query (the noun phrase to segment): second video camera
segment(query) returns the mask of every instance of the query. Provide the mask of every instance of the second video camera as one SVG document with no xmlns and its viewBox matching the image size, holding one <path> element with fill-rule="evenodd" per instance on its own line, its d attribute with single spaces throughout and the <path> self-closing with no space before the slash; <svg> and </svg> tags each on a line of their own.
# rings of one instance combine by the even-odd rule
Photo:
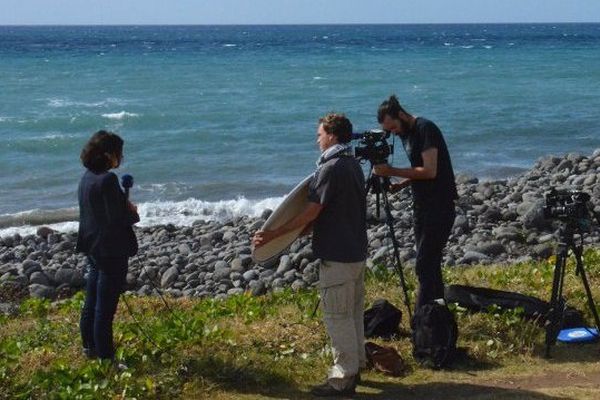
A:
<svg viewBox="0 0 600 400">
<path fill-rule="evenodd" d="M 554 188 L 546 193 L 545 197 L 546 203 L 543 209 L 545 219 L 556 219 L 561 221 L 568 222 L 578 226 L 584 230 L 589 230 L 592 220 L 591 213 L 589 207 L 590 195 L 584 192 L 572 190 L 557 190 Z"/>
</svg>

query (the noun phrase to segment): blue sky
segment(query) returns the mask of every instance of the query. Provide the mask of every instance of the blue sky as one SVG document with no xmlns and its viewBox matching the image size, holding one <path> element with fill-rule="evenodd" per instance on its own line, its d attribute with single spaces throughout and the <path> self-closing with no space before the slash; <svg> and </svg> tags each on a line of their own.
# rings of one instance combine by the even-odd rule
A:
<svg viewBox="0 0 600 400">
<path fill-rule="evenodd" d="M 0 24 L 217 24 L 280 24 L 331 23 L 453 23 L 486 22 L 600 22 L 600 0 L 376 0 L 136 0 L 0 0 Z"/>
</svg>

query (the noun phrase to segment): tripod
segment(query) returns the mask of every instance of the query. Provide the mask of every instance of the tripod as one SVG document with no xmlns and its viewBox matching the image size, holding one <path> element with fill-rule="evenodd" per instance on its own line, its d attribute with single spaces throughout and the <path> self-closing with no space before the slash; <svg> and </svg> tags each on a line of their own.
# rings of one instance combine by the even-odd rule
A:
<svg viewBox="0 0 600 400">
<path fill-rule="evenodd" d="M 388 228 L 393 247 L 394 259 L 394 267 L 400 279 L 400 285 L 404 295 L 404 303 L 408 313 L 409 321 L 412 321 L 412 316 L 408 291 L 399 254 L 399 245 L 395 233 L 395 229 L 388 196 L 390 187 L 391 185 L 389 177 L 381 177 L 370 173 L 369 178 L 367 179 L 365 196 L 368 196 L 369 192 L 375 193 L 376 199 L 376 214 L 378 219 L 380 215 L 381 199 L 383 199 L 383 206 L 386 218 L 386 224 Z M 371 172 L 373 166 L 371 164 Z"/>
<path fill-rule="evenodd" d="M 562 324 L 566 303 L 563 294 L 563 289 L 566 266 L 569 250 L 572 250 L 576 260 L 576 275 L 581 278 L 587 297 L 587 302 L 595 321 L 596 327 L 600 333 L 600 319 L 596 309 L 586 274 L 582 257 L 583 251 L 583 234 L 582 230 L 578 225 L 577 221 L 567 221 L 559 230 L 559 242 L 556 257 L 550 306 L 546 323 L 546 340 L 545 357 L 550 358 L 550 349 L 555 343 Z M 580 236 L 580 240 L 576 243 L 575 236 L 578 232 Z"/>
</svg>

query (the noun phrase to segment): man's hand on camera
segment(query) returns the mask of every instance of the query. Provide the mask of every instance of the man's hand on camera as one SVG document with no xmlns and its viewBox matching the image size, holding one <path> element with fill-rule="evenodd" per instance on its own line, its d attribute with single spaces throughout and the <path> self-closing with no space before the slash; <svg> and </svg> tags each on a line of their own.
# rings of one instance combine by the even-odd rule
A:
<svg viewBox="0 0 600 400">
<path fill-rule="evenodd" d="M 393 170 L 393 168 L 388 164 L 380 164 L 373 166 L 373 174 L 377 175 L 378 176 L 384 176 L 382 177 L 388 176 L 392 176 Z"/>
<path fill-rule="evenodd" d="M 264 245 L 273 240 L 276 236 L 275 232 L 273 231 L 262 231 L 262 230 L 256 232 L 252 240 L 253 245 L 257 248 L 264 246 Z"/>
</svg>

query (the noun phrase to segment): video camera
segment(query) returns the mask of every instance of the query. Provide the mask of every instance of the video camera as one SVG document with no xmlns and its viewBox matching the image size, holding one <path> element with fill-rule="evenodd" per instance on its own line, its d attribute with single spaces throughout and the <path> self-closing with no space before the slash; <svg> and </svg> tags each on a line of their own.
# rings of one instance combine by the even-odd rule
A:
<svg viewBox="0 0 600 400">
<path fill-rule="evenodd" d="M 555 219 L 578 226 L 581 230 L 588 231 L 591 229 L 592 217 L 589 206 L 590 196 L 588 193 L 574 190 L 557 190 L 553 188 L 545 194 L 545 205 L 543 209 L 545 219 Z"/>
<path fill-rule="evenodd" d="M 384 164 L 388 162 L 388 158 L 393 152 L 393 145 L 390 145 L 387 140 L 390 136 L 390 132 L 381 130 L 370 130 L 363 133 L 354 133 L 352 136 L 352 140 L 358 140 L 359 142 L 357 146 L 355 146 L 355 157 L 359 160 L 368 160 L 373 165 Z"/>
</svg>

